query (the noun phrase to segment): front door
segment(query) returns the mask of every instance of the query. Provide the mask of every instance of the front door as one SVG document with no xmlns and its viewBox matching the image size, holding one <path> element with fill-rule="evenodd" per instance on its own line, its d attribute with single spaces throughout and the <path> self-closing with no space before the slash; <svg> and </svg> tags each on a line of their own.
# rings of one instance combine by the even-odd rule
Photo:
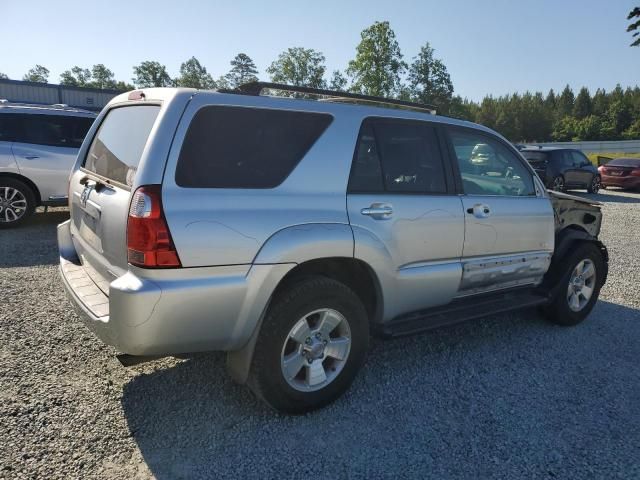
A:
<svg viewBox="0 0 640 480">
<path fill-rule="evenodd" d="M 453 190 L 453 176 L 441 153 L 443 146 L 436 127 L 425 122 L 395 120 L 369 119 L 363 123 L 352 168 L 347 199 L 349 219 L 354 231 L 355 255 L 373 267 L 383 286 L 385 320 L 413 310 L 447 303 L 456 295 L 461 277 L 461 257 L 464 235 L 464 219 L 460 200 Z"/>
<path fill-rule="evenodd" d="M 465 218 L 465 238 L 462 257 L 463 275 L 460 294 L 464 295 L 529 284 L 538 282 L 547 269 L 554 246 L 554 217 L 551 204 L 542 191 L 537 191 L 532 172 L 520 157 L 498 138 L 473 129 L 448 127 L 451 155 L 456 157 L 462 188 L 462 201 Z M 477 155 L 478 150 L 484 152 L 480 160 Z"/>
</svg>

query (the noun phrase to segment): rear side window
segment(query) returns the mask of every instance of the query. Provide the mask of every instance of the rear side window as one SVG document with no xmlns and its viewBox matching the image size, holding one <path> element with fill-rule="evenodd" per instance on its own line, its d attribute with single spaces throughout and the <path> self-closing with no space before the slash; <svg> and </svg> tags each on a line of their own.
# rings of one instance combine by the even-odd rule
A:
<svg viewBox="0 0 640 480">
<path fill-rule="evenodd" d="M 349 184 L 349 193 L 374 193 L 383 191 L 397 193 L 446 193 L 445 172 L 435 129 L 427 124 L 416 122 L 377 120 L 366 120 L 362 126 L 352 167 Z"/>
<path fill-rule="evenodd" d="M 179 158 L 175 178 L 178 186 L 195 188 L 274 188 L 283 182 L 332 121 L 332 116 L 318 113 L 221 106 L 209 106 L 199 110 L 194 117 L 186 134 Z"/>
<path fill-rule="evenodd" d="M 0 114 L 0 141 L 11 142 L 15 140 L 19 127 L 19 119 L 18 115 L 14 114 Z"/>
<path fill-rule="evenodd" d="M 548 154 L 545 152 L 540 152 L 524 151 L 520 153 L 529 161 L 532 162 L 538 162 L 547 161 L 548 159 Z"/>
<path fill-rule="evenodd" d="M 20 125 L 20 129 L 16 132 L 16 137 L 14 141 L 24 143 L 50 146 L 74 148 L 79 148 L 88 130 L 93 122 L 93 118 L 59 115 L 27 114 L 18 114 Z"/>
<path fill-rule="evenodd" d="M 85 160 L 84 169 L 116 182 L 126 185 L 131 186 L 150 133 L 160 109 L 158 105 L 138 105 L 117 108 L 110 110 L 98 130 L 92 142 Z"/>
</svg>

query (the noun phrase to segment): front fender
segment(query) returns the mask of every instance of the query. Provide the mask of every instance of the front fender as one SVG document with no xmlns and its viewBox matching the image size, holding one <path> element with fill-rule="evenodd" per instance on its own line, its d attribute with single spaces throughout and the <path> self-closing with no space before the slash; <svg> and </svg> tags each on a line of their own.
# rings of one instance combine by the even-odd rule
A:
<svg viewBox="0 0 640 480">
<path fill-rule="evenodd" d="M 261 248 L 253 261 L 254 264 L 301 263 L 319 258 L 338 257 L 354 257 L 354 242 L 352 230 L 348 224 L 330 223 L 320 223 L 318 224 L 305 224 L 288 227 L 277 232 L 268 239 Z"/>
</svg>

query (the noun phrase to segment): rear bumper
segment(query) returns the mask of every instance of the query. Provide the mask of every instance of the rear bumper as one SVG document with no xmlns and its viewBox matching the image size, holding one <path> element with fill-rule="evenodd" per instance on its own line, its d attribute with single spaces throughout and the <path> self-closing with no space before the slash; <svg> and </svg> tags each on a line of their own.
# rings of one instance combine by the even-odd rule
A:
<svg viewBox="0 0 640 480">
<path fill-rule="evenodd" d="M 613 186 L 625 188 L 640 188 L 640 177 L 634 176 L 617 176 L 601 175 L 601 184 L 607 186 Z"/>
<path fill-rule="evenodd" d="M 248 340 L 256 327 L 273 291 L 279 282 L 295 264 L 233 266 L 146 271 L 137 271 L 132 267 L 130 271 L 110 283 L 108 296 L 101 292 L 85 272 L 76 254 L 70 230 L 70 221 L 58 225 L 58 240 L 60 259 L 60 272 L 67 295 L 82 322 L 100 339 L 121 352 L 133 355 L 164 355 L 216 350 L 229 351 L 241 348 Z"/>
</svg>

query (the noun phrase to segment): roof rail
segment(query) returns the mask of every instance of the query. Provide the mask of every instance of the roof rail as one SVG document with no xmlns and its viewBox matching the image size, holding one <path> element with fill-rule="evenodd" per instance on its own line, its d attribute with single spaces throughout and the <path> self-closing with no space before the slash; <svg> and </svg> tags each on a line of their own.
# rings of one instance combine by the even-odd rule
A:
<svg viewBox="0 0 640 480">
<path fill-rule="evenodd" d="M 327 97 L 322 101 L 339 101 L 348 102 L 351 100 L 356 100 L 352 103 L 367 103 L 406 109 L 429 113 L 435 115 L 436 111 L 435 106 L 431 105 L 395 99 L 351 93 L 341 91 L 283 84 L 257 81 L 243 84 L 233 89 L 224 89 L 218 90 L 224 93 L 230 93 L 259 96 L 264 89 L 299 93 Z"/>
</svg>

